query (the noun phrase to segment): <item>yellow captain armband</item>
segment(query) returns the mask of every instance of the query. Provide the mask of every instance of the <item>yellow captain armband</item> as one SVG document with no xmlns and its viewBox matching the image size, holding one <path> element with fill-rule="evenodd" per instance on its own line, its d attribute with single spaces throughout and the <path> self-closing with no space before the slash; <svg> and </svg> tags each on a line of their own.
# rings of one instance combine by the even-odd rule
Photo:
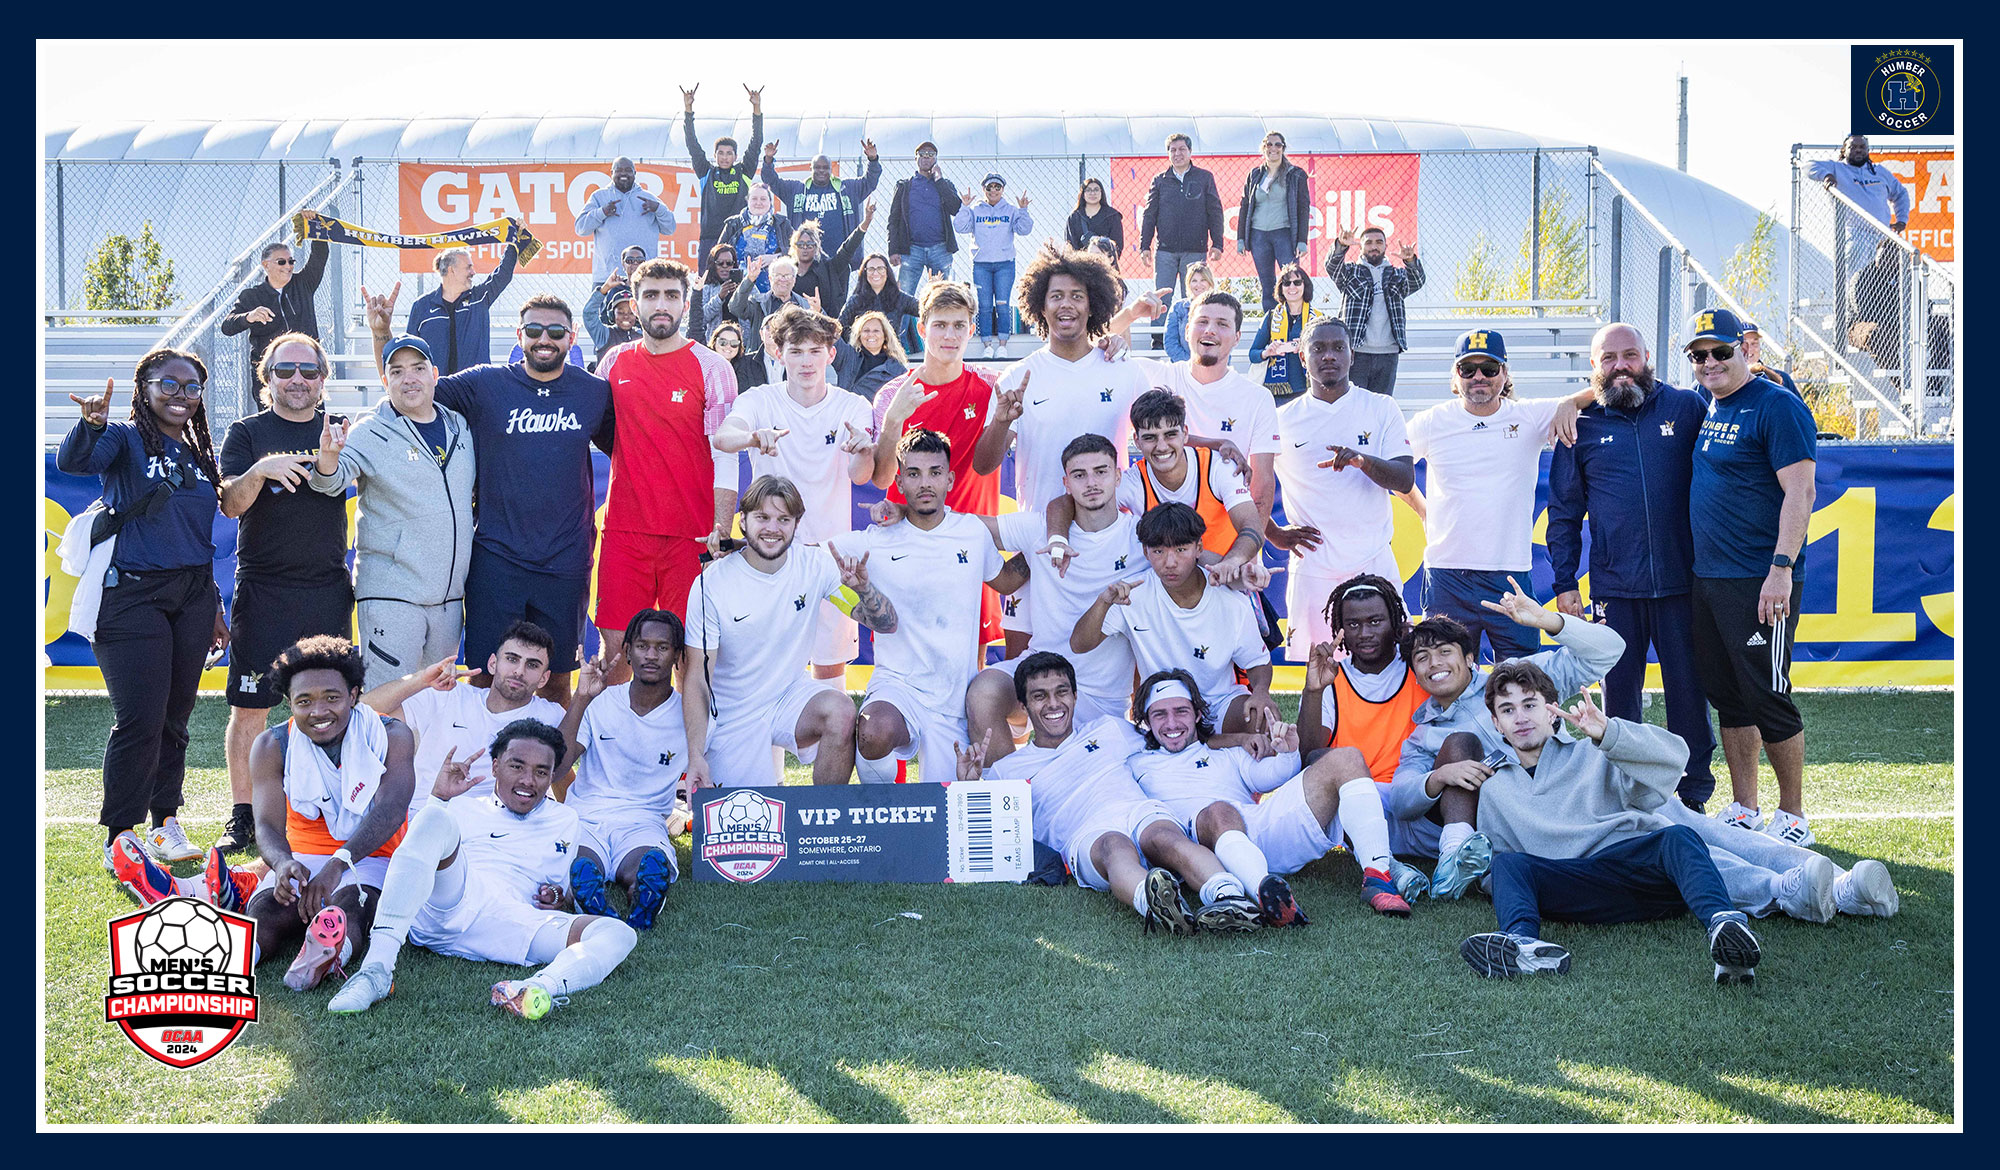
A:
<svg viewBox="0 0 2000 1170">
<path fill-rule="evenodd" d="M 832 604 L 845 616 L 852 616 L 853 611 L 860 601 L 858 594 L 852 588 L 842 585 L 825 598 Z"/>
</svg>

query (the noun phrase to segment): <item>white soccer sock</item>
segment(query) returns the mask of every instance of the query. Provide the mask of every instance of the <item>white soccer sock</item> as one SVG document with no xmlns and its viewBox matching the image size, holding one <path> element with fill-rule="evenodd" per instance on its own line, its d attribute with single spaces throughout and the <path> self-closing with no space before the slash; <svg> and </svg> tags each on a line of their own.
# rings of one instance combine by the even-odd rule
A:
<svg viewBox="0 0 2000 1170">
<path fill-rule="evenodd" d="M 1228 872 L 1236 876 L 1247 890 L 1258 889 L 1269 873 L 1268 861 L 1264 853 L 1240 830 L 1229 830 L 1220 835 L 1212 847 L 1213 852 Z"/>
<path fill-rule="evenodd" d="M 176 894 L 204 901 L 208 901 L 209 893 L 205 874 L 199 874 L 188 877 L 179 877 L 169 874 Z"/>
<path fill-rule="evenodd" d="M 1444 825 L 1440 833 L 1438 851 L 1441 858 L 1450 854 L 1472 836 L 1474 831 L 1471 825 L 1461 822 L 1452 822 Z"/>
<path fill-rule="evenodd" d="M 1219 898 L 1226 896 L 1248 896 L 1243 884 L 1235 874 L 1225 870 L 1204 883 L 1199 893 L 1200 900 L 1203 906 L 1213 905 Z"/>
<path fill-rule="evenodd" d="M 369 938 L 368 962 L 379 963 L 391 971 L 414 918 L 428 900 L 435 887 L 438 864 L 453 854 L 460 842 L 458 828 L 443 801 L 431 801 L 409 822 L 403 840 L 390 859 Z"/>
<path fill-rule="evenodd" d="M 877 760 L 868 759 L 857 750 L 855 756 L 855 765 L 857 781 L 862 784 L 891 784 L 895 782 L 898 762 L 892 752 Z"/>
<path fill-rule="evenodd" d="M 1388 831 L 1377 786 L 1371 777 L 1364 776 L 1344 782 L 1340 787 L 1338 822 L 1352 845 L 1354 854 L 1364 869 L 1387 870 L 1391 854 Z"/>
<path fill-rule="evenodd" d="M 638 941 L 637 931 L 619 919 L 598 918 L 586 927 L 578 941 L 565 947 L 545 968 L 524 982 L 540 986 L 554 996 L 567 996 L 598 985 L 632 952 Z"/>
<path fill-rule="evenodd" d="M 1143 918 L 1148 916 L 1150 907 L 1145 890 L 1145 885 L 1142 880 L 1135 888 L 1132 895 L 1131 904 L 1136 913 Z"/>
</svg>

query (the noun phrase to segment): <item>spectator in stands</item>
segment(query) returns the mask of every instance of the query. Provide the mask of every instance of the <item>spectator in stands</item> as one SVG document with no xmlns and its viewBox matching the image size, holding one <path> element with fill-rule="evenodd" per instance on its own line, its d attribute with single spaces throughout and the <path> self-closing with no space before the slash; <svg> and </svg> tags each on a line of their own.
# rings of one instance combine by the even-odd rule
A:
<svg viewBox="0 0 2000 1170">
<path fill-rule="evenodd" d="M 1298 263 L 1288 263 L 1278 274 L 1277 300 L 1268 309 L 1250 349 L 1249 361 L 1266 365 L 1262 381 L 1281 405 L 1306 390 L 1308 379 L 1304 366 L 1302 342 L 1306 329 L 1319 314 L 1311 303 L 1313 292 L 1312 282 Z"/>
<path fill-rule="evenodd" d="M 1880 239 L 1873 260 L 1853 277 L 1854 296 L 1849 336 L 1851 341 L 1867 349 L 1878 365 L 1900 371 L 1904 365 L 1903 342 L 1907 309 L 1905 271 L 1908 258 L 1895 240 Z"/>
<path fill-rule="evenodd" d="M 660 238 L 674 233 L 678 221 L 665 203 L 637 184 L 636 166 L 631 158 L 621 156 L 611 162 L 612 185 L 594 190 L 575 219 L 575 234 L 592 237 L 594 246 L 592 280 L 601 282 L 620 266 L 624 250 L 637 244 L 649 258 L 657 254 Z"/>
<path fill-rule="evenodd" d="M 1165 141 L 1170 165 L 1152 180 L 1141 216 L 1139 260 L 1154 267 L 1154 288 L 1175 289 L 1189 266 L 1205 258 L 1212 263 L 1220 259 L 1225 240 L 1224 210 L 1212 172 L 1191 164 L 1192 142 L 1188 134 L 1176 132 Z"/>
<path fill-rule="evenodd" d="M 638 339 L 643 334 L 637 314 L 637 303 L 629 289 L 621 288 L 613 293 L 602 311 L 604 344 L 595 357 L 585 365 L 588 370 L 595 373 L 599 358 L 616 347 Z"/>
<path fill-rule="evenodd" d="M 877 391 L 890 380 L 907 371 L 909 358 L 897 340 L 886 316 L 879 311 L 871 310 L 858 317 L 849 331 L 846 344 L 840 348 L 834 368 L 835 384 L 872 402 Z"/>
<path fill-rule="evenodd" d="M 786 179 L 779 174 L 775 163 L 779 144 L 776 139 L 764 145 L 761 178 L 771 190 L 779 206 L 796 225 L 817 219 L 824 238 L 843 242 L 862 221 L 856 209 L 876 190 L 882 171 L 873 140 L 864 139 L 861 145 L 867 162 L 863 175 L 857 179 L 833 180 L 831 159 L 823 153 L 812 159 L 810 183 Z M 830 310 L 837 310 L 839 301 L 827 301 Z"/>
<path fill-rule="evenodd" d="M 1614 322 L 1601 328 L 1592 340 L 1592 402 L 1579 414 L 1576 446 L 1556 445 L 1550 466 L 1547 541 L 1558 611 L 1573 618 L 1587 618 L 1578 583 L 1584 517 L 1589 515 L 1591 592 L 1605 622 L 1622 636 L 1626 651 L 1604 678 L 1605 710 L 1614 718 L 1643 722 L 1642 693 L 1650 644 L 1658 658 L 1665 691 L 1667 727 L 1689 747 L 1686 771 L 1677 785 L 1680 800 L 1700 812 L 1715 788 L 1711 768 L 1714 740 L 1692 650 L 1692 537 L 1687 506 L 1696 443 L 1708 408 L 1699 394 L 1656 381 L 1649 350 L 1636 327 Z"/>
<path fill-rule="evenodd" d="M 629 276 L 650 255 L 643 246 L 633 245 L 622 251 L 620 266 L 593 289 L 591 296 L 585 302 L 582 313 L 585 328 L 592 340 L 594 353 L 601 356 L 611 346 L 607 340 L 611 315 L 608 311 L 609 297 L 620 288 L 629 291 Z"/>
<path fill-rule="evenodd" d="M 1743 321 L 1741 325 L 1743 346 L 1751 364 L 1751 371 L 1754 375 L 1782 385 L 1796 395 L 1801 393 L 1789 372 L 1771 366 L 1761 361 L 1761 333 L 1757 324 L 1752 321 Z M 1614 712 L 1614 717 L 1626 717 Z"/>
<path fill-rule="evenodd" d="M 918 309 L 916 298 L 901 289 L 891 258 L 881 253 L 871 253 L 863 261 L 860 280 L 839 315 L 843 330 L 850 330 L 862 314 L 873 311 L 880 311 L 889 319 L 905 350 L 913 354 L 922 352 L 914 327 Z"/>
<path fill-rule="evenodd" d="M 1791 697 L 1790 669 L 1802 587 L 1804 546 L 1815 492 L 1816 425 L 1803 400 L 1750 373 L 1738 319 L 1726 309 L 1706 309 L 1694 316 L 1686 353 L 1711 401 L 1694 454 L 1690 497 L 1693 540 L 1693 648 L 1702 687 L 1717 712 L 1733 797 L 1721 820 L 1766 832 L 1790 844 L 1810 847 L 1815 839 L 1803 815 L 1803 721 Z M 1760 746 L 1777 778 L 1780 800 L 1767 828 L 1758 801 L 1758 753 Z"/>
<path fill-rule="evenodd" d="M 737 376 L 740 391 L 754 385 L 763 384 L 763 369 L 761 359 L 744 351 L 742 325 L 733 321 L 725 321 L 714 328 L 709 338 L 708 346 L 730 363 Z"/>
<path fill-rule="evenodd" d="M 757 258 L 781 255 L 789 250 L 794 227 L 788 218 L 775 209 L 770 189 L 759 182 L 751 184 L 745 209 L 723 223 L 719 242 L 734 248 L 738 263 L 746 268 L 743 279 L 754 284 L 754 291 L 761 294 L 769 291 L 767 268 L 751 271 Z"/>
<path fill-rule="evenodd" d="M 983 181 L 984 202 L 976 202 L 969 188 L 961 194 L 963 207 L 954 215 L 953 230 L 972 235 L 974 287 L 980 300 L 974 318 L 975 333 L 983 336 L 984 354 L 988 359 L 1003 354 L 1012 333 L 1015 262 L 1014 238 L 1033 231 L 1033 219 L 1027 209 L 1031 199 L 1024 191 L 1012 205 L 1005 200 L 1005 180 L 999 173 L 989 173 Z"/>
<path fill-rule="evenodd" d="M 1310 227 L 1311 196 L 1309 180 L 1304 170 L 1286 159 L 1286 139 L 1274 130 L 1266 135 L 1261 146 L 1265 163 L 1246 174 L 1237 223 L 1237 250 L 1251 255 L 1260 286 L 1261 304 L 1268 308 L 1273 302 L 1274 274 L 1278 266 L 1304 260 Z"/>
<path fill-rule="evenodd" d="M 405 333 L 422 337 L 440 359 L 439 375 L 447 375 L 469 366 L 491 363 L 491 306 L 511 282 L 518 255 L 517 246 L 511 240 L 501 246 L 504 252 L 494 272 L 477 284 L 472 250 L 458 247 L 440 253 L 433 262 L 441 287 L 416 299 L 410 307 Z"/>
<path fill-rule="evenodd" d="M 259 256 L 265 279 L 241 290 L 232 309 L 221 321 L 220 330 L 226 337 L 249 331 L 246 391 L 255 391 L 264 352 L 274 337 L 293 331 L 317 339 L 319 335 L 313 299 L 323 275 L 330 250 L 326 240 L 313 240 L 305 266 L 296 269 L 292 247 L 281 242 L 264 246 Z M 246 395 L 246 402 L 254 398 L 254 393 Z"/>
<path fill-rule="evenodd" d="M 752 131 L 748 149 L 739 164 L 738 142 L 731 136 L 718 137 L 713 144 L 713 163 L 703 150 L 694 130 L 694 102 L 698 84 L 692 88 L 683 88 L 684 108 L 684 134 L 692 168 L 700 185 L 700 205 L 698 216 L 700 238 L 696 257 L 709 256 L 720 238 L 725 221 L 744 210 L 751 184 L 754 180 L 754 160 L 758 157 L 762 136 L 761 90 L 744 86 L 752 111 Z"/>
<path fill-rule="evenodd" d="M 1380 227 L 1369 227 L 1360 232 L 1361 262 L 1349 263 L 1345 258 L 1356 237 L 1351 230 L 1339 234 L 1324 266 L 1344 299 L 1344 319 L 1357 346 L 1350 378 L 1355 384 L 1378 393 L 1393 395 L 1401 352 L 1408 349 L 1405 299 L 1425 285 L 1425 274 L 1414 244 L 1406 242 L 1399 247 L 1400 267 L 1387 263 L 1387 235 Z"/>
<path fill-rule="evenodd" d="M 1089 178 L 1081 184 L 1076 207 L 1069 217 L 1066 226 L 1066 239 L 1071 247 L 1080 250 L 1087 248 L 1092 238 L 1101 236 L 1110 239 L 1114 245 L 1112 258 L 1115 268 L 1124 246 L 1124 227 L 1122 214 L 1106 202 L 1104 186 L 1099 179 Z"/>
<path fill-rule="evenodd" d="M 1910 193 L 1895 174 L 1871 161 L 1868 137 L 1855 133 L 1843 141 L 1839 159 L 1811 161 L 1808 170 L 1809 178 L 1848 197 L 1873 219 L 1899 235 L 1907 228 L 1911 207 Z M 1849 274 L 1860 270 L 1868 262 L 1883 234 L 1864 223 L 1852 222 L 1852 213 L 1837 205 L 1836 221 L 1843 226 Z"/>
<path fill-rule="evenodd" d="M 752 258 L 730 302 L 731 311 L 744 327 L 745 336 L 761 336 L 760 326 L 764 318 L 774 314 L 787 304 L 795 304 L 803 308 L 811 308 L 810 303 L 794 291 L 797 277 L 797 265 L 789 256 L 780 256 L 773 260 L 759 254 Z M 760 293 L 752 291 L 759 278 L 768 276 L 769 292 Z M 753 353 L 761 352 L 761 344 L 748 350 Z"/>
<path fill-rule="evenodd" d="M 698 339 L 710 336 L 717 325 L 726 320 L 732 320 L 727 304 L 736 290 L 740 275 L 738 258 L 734 247 L 718 244 L 707 251 L 708 267 L 693 293 L 688 314 L 688 336 Z"/>
<path fill-rule="evenodd" d="M 826 236 L 815 221 L 805 221 L 794 231 L 791 253 L 799 269 L 796 291 L 821 307 L 820 311 L 829 316 L 837 314 L 846 303 L 854 259 L 862 245 L 875 212 L 875 202 L 871 200 L 865 204 L 863 216 L 841 243 L 830 252 L 825 250 Z"/>
<path fill-rule="evenodd" d="M 1213 271 L 1205 261 L 1189 267 L 1185 276 L 1187 297 L 1175 300 L 1167 316 L 1163 336 L 1169 360 L 1177 362 L 1189 360 L 1192 356 L 1186 340 L 1186 327 L 1190 306 L 1204 294 L 1216 286 Z"/>
<path fill-rule="evenodd" d="M 958 249 L 951 223 L 962 202 L 956 190 L 937 165 L 937 146 L 928 140 L 917 145 L 915 174 L 898 182 L 892 196 L 888 229 L 888 248 L 891 265 L 900 269 L 899 282 L 902 289 L 914 296 L 926 271 L 945 281 L 951 279 L 952 255 Z"/>
</svg>

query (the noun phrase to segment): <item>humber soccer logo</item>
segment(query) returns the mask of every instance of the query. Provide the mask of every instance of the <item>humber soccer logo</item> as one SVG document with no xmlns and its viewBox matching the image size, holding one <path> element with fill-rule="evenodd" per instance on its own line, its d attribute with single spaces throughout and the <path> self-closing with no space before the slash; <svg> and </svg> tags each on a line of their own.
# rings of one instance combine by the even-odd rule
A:
<svg viewBox="0 0 2000 1170">
<path fill-rule="evenodd" d="M 107 1021 L 115 1023 L 147 1055 L 176 1068 L 190 1068 L 222 1052 L 258 1014 L 252 967 L 254 921 L 190 898 L 174 897 L 108 923 L 112 970 L 105 1002 Z"/>
<path fill-rule="evenodd" d="M 1853 75 L 1855 114 L 1854 127 L 1857 132 L 1924 133 L 1950 133 L 1954 129 L 1948 106 L 1954 54 L 1948 46 L 1878 46 L 1854 46 Z"/>
<path fill-rule="evenodd" d="M 702 805 L 703 833 L 699 848 L 700 857 L 731 882 L 754 883 L 771 873 L 787 854 L 784 801 L 767 797 L 754 789 L 740 788 L 724 792 Z"/>
</svg>

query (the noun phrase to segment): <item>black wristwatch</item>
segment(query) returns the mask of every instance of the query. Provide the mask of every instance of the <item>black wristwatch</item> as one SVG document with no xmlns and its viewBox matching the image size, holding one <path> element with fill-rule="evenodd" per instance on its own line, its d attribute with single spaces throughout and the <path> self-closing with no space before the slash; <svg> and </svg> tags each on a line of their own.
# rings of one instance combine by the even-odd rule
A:
<svg viewBox="0 0 2000 1170">
<path fill-rule="evenodd" d="M 1793 558 L 1782 554 L 1774 554 L 1770 563 L 1775 567 L 1790 569 L 1794 566 Z"/>
</svg>

